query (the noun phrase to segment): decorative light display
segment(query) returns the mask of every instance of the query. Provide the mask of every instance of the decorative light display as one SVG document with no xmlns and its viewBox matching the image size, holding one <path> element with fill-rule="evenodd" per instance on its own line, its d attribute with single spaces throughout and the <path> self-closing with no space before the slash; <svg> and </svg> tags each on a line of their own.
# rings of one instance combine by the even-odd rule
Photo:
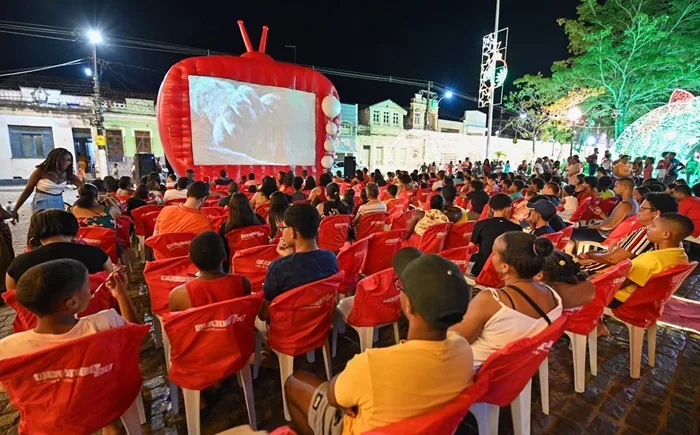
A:
<svg viewBox="0 0 700 435">
<path fill-rule="evenodd" d="M 633 156 L 653 156 L 658 160 L 663 151 L 674 151 L 682 161 L 691 160 L 700 147 L 700 98 L 685 90 L 675 90 L 672 95 L 668 104 L 655 109 L 643 116 L 627 127 L 616 141 L 615 145 L 616 151 L 620 154 L 629 154 Z"/>
<path fill-rule="evenodd" d="M 503 90 L 502 86 L 506 79 L 508 72 L 508 68 L 506 63 L 508 36 L 509 29 L 505 28 L 493 33 L 489 33 L 483 37 L 482 46 L 482 56 L 478 102 L 478 107 L 485 107 L 492 103 L 496 105 L 502 104 Z M 493 80 L 494 96 L 491 95 L 492 80 Z"/>
</svg>

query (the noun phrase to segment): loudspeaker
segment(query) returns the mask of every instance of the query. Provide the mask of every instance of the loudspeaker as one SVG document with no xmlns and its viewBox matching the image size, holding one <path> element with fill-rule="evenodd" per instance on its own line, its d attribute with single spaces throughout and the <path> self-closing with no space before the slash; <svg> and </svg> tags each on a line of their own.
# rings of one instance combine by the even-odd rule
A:
<svg viewBox="0 0 700 435">
<path fill-rule="evenodd" d="M 146 176 L 151 172 L 160 172 L 156 165 L 154 155 L 146 153 L 139 153 L 134 156 L 134 160 L 136 180 L 133 181 L 138 184 L 141 177 Z"/>
<path fill-rule="evenodd" d="M 354 156 L 345 156 L 344 161 L 344 177 L 352 179 L 355 175 L 356 167 L 356 157 Z"/>
</svg>

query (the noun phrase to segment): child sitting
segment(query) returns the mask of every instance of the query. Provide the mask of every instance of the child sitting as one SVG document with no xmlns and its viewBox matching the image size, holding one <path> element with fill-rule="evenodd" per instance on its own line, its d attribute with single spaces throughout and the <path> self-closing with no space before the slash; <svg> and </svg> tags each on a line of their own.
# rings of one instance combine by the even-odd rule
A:
<svg viewBox="0 0 700 435">
<path fill-rule="evenodd" d="M 544 283 L 550 286 L 559 294 L 562 299 L 562 307 L 566 309 L 582 306 L 592 301 L 595 295 L 595 289 L 592 283 L 587 280 L 587 274 L 581 271 L 581 265 L 575 262 L 571 256 L 561 251 L 554 251 L 551 255 L 546 258 L 543 267 L 542 271 L 535 276 L 536 280 Z"/>
<path fill-rule="evenodd" d="M 248 279 L 242 275 L 228 274 L 223 270 L 223 263 L 226 259 L 226 253 L 222 238 L 216 232 L 208 231 L 197 235 L 191 242 L 189 258 L 199 270 L 198 277 L 194 280 L 173 289 L 169 296 L 169 308 L 171 312 L 187 310 L 192 307 L 199 307 L 251 294 L 251 285 Z"/>
<path fill-rule="evenodd" d="M 563 219 L 569 220 L 576 210 L 577 210 L 579 203 L 578 199 L 575 195 L 576 186 L 572 185 L 568 185 L 564 187 L 564 197 L 562 201 L 562 205 L 564 206 L 564 211 L 559 212 L 559 216 Z"/>
<path fill-rule="evenodd" d="M 153 180 L 148 182 L 147 186 L 149 190 L 149 201 L 153 201 L 158 205 L 164 205 L 163 195 L 160 189 L 160 184 L 156 181 Z"/>
</svg>

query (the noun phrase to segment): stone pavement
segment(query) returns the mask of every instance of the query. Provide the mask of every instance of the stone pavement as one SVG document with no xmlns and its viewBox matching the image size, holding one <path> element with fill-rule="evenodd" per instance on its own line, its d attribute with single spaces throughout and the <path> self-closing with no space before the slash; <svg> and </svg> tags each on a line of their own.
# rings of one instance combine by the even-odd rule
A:
<svg viewBox="0 0 700 435">
<path fill-rule="evenodd" d="M 566 338 L 562 338 L 552 349 L 549 359 L 550 415 L 543 415 L 540 404 L 538 378 L 534 378 L 532 390 L 532 433 L 571 434 L 587 433 L 636 435 L 641 434 L 700 434 L 700 389 L 697 381 L 700 377 L 700 335 L 664 327 L 658 327 L 656 367 L 650 368 L 647 364 L 645 339 L 641 378 L 635 381 L 629 377 L 629 360 L 628 333 L 625 326 L 615 321 L 607 321 L 612 336 L 598 339 L 598 376 L 591 376 L 587 366 L 586 393 L 574 393 L 572 355 Z M 179 416 L 170 412 L 169 391 L 162 350 L 154 346 L 153 331 L 142 347 L 143 394 L 149 421 L 143 428 L 145 434 L 185 434 L 184 404 L 181 399 Z M 242 392 L 235 380 L 225 380 L 220 398 L 202 420 L 202 434 L 214 434 L 237 425 L 247 424 L 247 415 Z M 261 367 L 259 376 L 254 384 L 258 428 L 270 430 L 284 424 L 279 370 Z M 147 322 L 152 324 L 147 291 L 141 274 L 142 266 L 137 264 L 129 288 L 138 311 L 144 314 Z M 359 341 L 354 331 L 348 330 L 338 341 L 338 355 L 332 361 L 333 373 L 338 373 L 352 356 L 359 351 Z M 5 394 L 0 394 L 0 434 L 15 434 L 18 415 Z M 694 300 L 700 300 L 700 271 L 696 270 L 676 294 Z M 0 306 L 0 338 L 10 333 L 14 312 L 6 306 Z M 302 357 L 296 359 L 296 368 L 303 368 L 324 376 L 322 357 L 317 352 L 316 363 L 310 364 Z M 501 409 L 499 428 L 501 434 L 513 433 L 508 407 Z M 470 414 L 458 429 L 457 434 L 478 433 L 474 419 Z M 381 330 L 379 347 L 393 344 L 391 327 Z M 19 226 L 13 229 L 16 247 L 21 248 L 27 229 L 21 235 Z M 0 190 L 0 203 L 6 203 L 7 191 Z M 400 323 L 401 336 L 405 337 L 407 324 Z M 13 202 L 18 192 L 12 192 Z"/>
</svg>

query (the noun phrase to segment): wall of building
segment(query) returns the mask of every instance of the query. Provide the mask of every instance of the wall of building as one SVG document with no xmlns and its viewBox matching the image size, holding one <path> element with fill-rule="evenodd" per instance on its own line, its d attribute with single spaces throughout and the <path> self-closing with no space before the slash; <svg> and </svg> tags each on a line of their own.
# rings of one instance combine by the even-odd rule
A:
<svg viewBox="0 0 700 435">
<path fill-rule="evenodd" d="M 164 158 L 164 153 L 159 133 L 155 116 L 112 113 L 104 113 L 104 125 L 106 130 L 121 130 L 124 150 L 124 162 L 118 163 L 119 175 L 129 175 L 136 151 L 136 131 L 146 131 L 150 133 L 151 141 L 151 152 L 157 157 Z M 114 164 L 110 161 L 110 167 Z"/>
</svg>

